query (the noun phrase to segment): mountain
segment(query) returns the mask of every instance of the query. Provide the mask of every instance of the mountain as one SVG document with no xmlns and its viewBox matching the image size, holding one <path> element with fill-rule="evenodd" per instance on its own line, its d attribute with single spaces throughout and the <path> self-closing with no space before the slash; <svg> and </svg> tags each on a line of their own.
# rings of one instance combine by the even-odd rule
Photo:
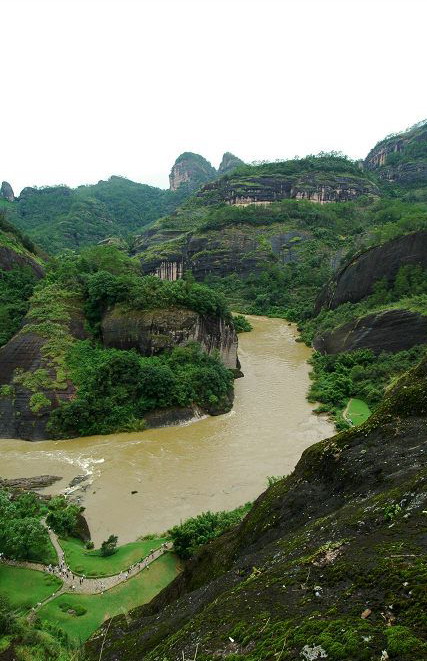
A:
<svg viewBox="0 0 427 661">
<path fill-rule="evenodd" d="M 413 200 L 427 201 L 427 119 L 405 131 L 388 137 L 381 141 L 370 151 L 365 160 L 364 165 L 366 169 L 376 172 L 378 176 L 392 187 L 399 187 L 405 190 L 405 198 Z"/>
<path fill-rule="evenodd" d="M 148 605 L 109 620 L 85 647 L 89 660 L 102 658 L 106 661 L 130 661 L 139 658 L 149 661 L 201 658 L 210 661 L 220 658 L 262 660 L 279 658 L 283 661 L 319 659 L 366 661 L 372 659 L 421 660 L 427 657 L 426 588 L 426 546 L 425 521 L 427 476 L 425 467 L 427 407 L 427 359 L 391 389 L 380 408 L 365 424 L 321 442 L 307 449 L 293 472 L 263 493 L 240 525 L 203 547 L 186 565 L 183 573 Z"/>
<path fill-rule="evenodd" d="M 229 152 L 224 153 L 220 164 L 218 170 L 218 175 L 221 176 L 230 172 L 234 170 L 238 167 L 244 165 L 244 162 L 239 158 Z"/>
<path fill-rule="evenodd" d="M 64 186 L 37 188 L 28 187 L 23 189 L 19 197 L 12 202 L 4 202 L 3 205 L 11 222 L 26 233 L 49 253 L 59 252 L 65 248 L 78 249 L 113 237 L 125 239 L 133 232 L 140 229 L 161 216 L 172 211 L 185 197 L 184 190 L 174 193 L 131 181 L 121 177 L 113 176 L 108 180 L 89 186 L 81 186 L 75 189 Z"/>
<path fill-rule="evenodd" d="M 177 158 L 169 176 L 170 182 L 170 190 L 175 191 L 183 189 L 190 193 L 195 191 L 205 184 L 221 176 L 234 170 L 238 167 L 244 165 L 243 161 L 229 152 L 224 153 L 218 171 L 201 155 L 190 152 L 185 152 Z"/>
<path fill-rule="evenodd" d="M 185 188 L 189 193 L 195 190 L 205 183 L 216 177 L 216 169 L 201 155 L 190 152 L 183 152 L 176 160 L 171 170 L 169 177 L 171 191 L 176 191 L 181 188 Z"/>
<path fill-rule="evenodd" d="M 194 191 L 205 183 L 217 177 L 219 173 L 201 156 L 187 152 L 177 158 L 170 175 L 171 189 L 166 190 L 131 181 L 123 177 L 113 176 L 94 185 L 82 186 L 72 189 L 63 185 L 38 188 L 28 186 L 22 190 L 20 195 L 16 198 L 10 185 L 4 181 L 0 190 L 0 207 L 5 209 L 12 224 L 26 233 L 39 245 L 52 255 L 67 248 L 80 250 L 87 246 L 102 242 L 126 243 L 132 235 L 159 218 L 171 213 Z M 228 171 L 242 162 L 227 152 L 222 159 L 221 172 Z"/>
<path fill-rule="evenodd" d="M 149 273 L 168 268 L 175 273 L 191 271 L 196 280 L 217 284 L 248 312 L 259 313 L 272 312 L 280 306 L 288 314 L 295 305 L 310 305 L 347 249 L 359 241 L 361 229 L 369 224 L 371 212 L 381 209 L 381 191 L 374 180 L 355 164 L 342 157 L 326 156 L 255 166 L 241 166 L 233 172 L 203 187 L 172 214 L 154 223 L 134 241 L 131 253 L 140 256 L 143 272 Z M 292 281 L 294 286 L 305 286 L 304 301 L 296 301 L 293 292 L 288 289 Z M 254 296 L 253 279 L 262 273 L 264 284 L 260 281 Z"/>
<path fill-rule="evenodd" d="M 4 181 L 3 181 L 1 185 L 0 192 L 0 198 L 1 198 L 8 201 L 8 202 L 12 202 L 16 199 L 15 198 L 13 190 L 11 186 L 8 182 Z"/>
<path fill-rule="evenodd" d="M 427 161 L 424 157 L 425 124 L 421 124 L 402 136 L 389 138 L 370 152 L 364 164 L 352 162 L 335 152 L 291 161 L 240 166 L 230 173 L 205 185 L 168 216 L 155 222 L 133 242 L 132 253 L 140 258 L 143 272 L 171 279 L 191 276 L 226 295 L 232 308 L 247 313 L 280 315 L 299 324 L 303 340 L 319 351 L 313 357 L 313 378 L 309 396 L 312 401 L 320 402 L 319 411 L 331 413 L 339 429 L 347 427 L 346 406 L 354 398 L 365 403 L 367 412 L 377 406 L 390 382 L 420 359 L 427 343 L 425 319 L 427 284 L 427 267 L 424 244 L 427 227 L 427 206 L 421 195 L 424 179 L 391 181 L 383 176 L 386 162 L 374 156 L 398 143 L 400 157 L 415 159 L 421 172 Z"/>
</svg>

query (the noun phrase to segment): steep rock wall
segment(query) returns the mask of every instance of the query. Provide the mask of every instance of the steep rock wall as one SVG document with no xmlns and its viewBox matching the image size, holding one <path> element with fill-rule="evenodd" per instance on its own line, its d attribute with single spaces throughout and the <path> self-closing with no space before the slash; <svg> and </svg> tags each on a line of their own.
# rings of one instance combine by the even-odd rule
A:
<svg viewBox="0 0 427 661">
<path fill-rule="evenodd" d="M 320 294 L 316 302 L 316 311 L 319 312 L 322 307 L 333 309 L 347 301 L 356 302 L 371 294 L 375 283 L 385 277 L 390 284 L 394 279 L 400 267 L 407 264 L 418 264 L 427 269 L 427 231 L 419 231 L 392 240 L 382 245 L 374 247 L 353 258 L 350 262 L 341 269 Z"/>
<path fill-rule="evenodd" d="M 205 185 L 198 195 L 199 197 L 214 201 L 224 201 L 231 205 L 265 204 L 288 199 L 305 199 L 319 203 L 350 201 L 362 195 L 380 195 L 377 187 L 370 181 L 362 176 L 358 177 L 339 175 L 320 176 L 315 173 L 310 173 L 291 177 L 285 177 L 280 175 L 268 176 L 253 176 L 224 178 Z"/>
<path fill-rule="evenodd" d="M 27 325 L 0 349 L 0 438 L 17 438 L 34 441 L 50 438 L 46 427 L 50 413 L 61 401 L 71 399 L 76 390 L 70 380 L 58 381 L 56 367 L 43 351 L 49 341 L 34 330 L 34 326 Z M 82 310 L 73 306 L 71 319 L 66 327 L 74 338 L 83 339 L 88 336 L 84 328 L 84 319 Z M 50 404 L 37 409 L 31 399 L 35 393 L 45 396 Z"/>
<path fill-rule="evenodd" d="M 198 342 L 208 354 L 218 351 L 225 366 L 231 369 L 239 368 L 237 353 L 238 341 L 234 328 L 229 322 L 217 317 L 203 316 L 191 310 L 180 308 L 161 309 L 136 311 L 128 310 L 124 311 L 117 307 L 105 314 L 101 325 L 102 339 L 105 346 L 128 350 L 135 348 L 144 356 L 154 355 L 164 350 L 194 342 Z"/>
<path fill-rule="evenodd" d="M 31 268 L 36 276 L 40 278 L 44 273 L 43 267 L 25 251 L 19 252 L 8 246 L 0 245 L 0 270 L 4 270 L 9 271 L 16 267 L 25 267 L 27 266 Z"/>
<path fill-rule="evenodd" d="M 322 353 L 333 354 L 361 349 L 371 349 L 374 353 L 389 352 L 396 352 L 408 349 L 416 345 L 427 343 L 427 317 L 415 312 L 398 309 L 393 309 L 371 314 L 354 320 L 327 333 L 315 337 L 313 343 L 314 348 Z"/>
</svg>

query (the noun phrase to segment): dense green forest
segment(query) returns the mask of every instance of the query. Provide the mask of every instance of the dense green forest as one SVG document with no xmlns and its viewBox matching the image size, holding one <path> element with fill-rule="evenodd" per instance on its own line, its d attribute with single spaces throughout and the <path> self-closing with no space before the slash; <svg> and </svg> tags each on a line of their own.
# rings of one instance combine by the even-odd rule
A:
<svg viewBox="0 0 427 661">
<path fill-rule="evenodd" d="M 112 237 L 127 241 L 132 234 L 154 220 L 173 211 L 188 194 L 183 188 L 173 192 L 134 182 L 122 177 L 114 176 L 106 181 L 73 189 L 63 185 L 55 187 L 25 188 L 14 202 L 0 201 L 7 213 L 11 223 L 26 233 L 40 246 L 52 255 L 66 248 L 78 249 Z"/>
</svg>

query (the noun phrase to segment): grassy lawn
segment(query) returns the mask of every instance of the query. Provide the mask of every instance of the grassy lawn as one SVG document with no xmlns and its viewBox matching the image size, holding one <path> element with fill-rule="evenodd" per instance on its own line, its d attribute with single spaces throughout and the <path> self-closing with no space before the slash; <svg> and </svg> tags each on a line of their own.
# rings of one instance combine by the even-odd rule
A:
<svg viewBox="0 0 427 661">
<path fill-rule="evenodd" d="M 167 538 L 158 538 L 146 540 L 141 540 L 129 543 L 118 548 L 117 552 L 113 556 L 101 557 L 99 550 L 94 550 L 88 551 L 80 540 L 74 538 L 60 539 L 60 542 L 65 554 L 67 563 L 72 570 L 78 574 L 84 574 L 89 577 L 100 576 L 110 576 L 118 573 L 126 569 L 131 565 L 145 557 L 149 554 L 150 550 L 158 548 L 162 543 L 167 541 Z"/>
<path fill-rule="evenodd" d="M 361 400 L 356 398 L 351 398 L 346 408 L 346 416 L 349 421 L 354 425 L 358 425 L 366 421 L 371 415 L 371 411 L 368 406 L 365 402 Z"/>
<path fill-rule="evenodd" d="M 62 581 L 56 577 L 39 571 L 9 566 L 0 564 L 0 594 L 6 596 L 13 608 L 22 612 L 27 611 L 36 604 L 51 595 L 62 585 Z"/>
<path fill-rule="evenodd" d="M 105 619 L 129 611 L 137 606 L 148 602 L 179 574 L 180 566 L 177 556 L 171 553 L 167 553 L 151 564 L 148 570 L 144 570 L 136 576 L 108 591 L 103 594 L 95 595 L 63 594 L 50 602 L 40 609 L 39 616 L 43 619 L 56 624 L 64 630 L 76 644 L 83 642 L 99 627 Z M 85 608 L 86 612 L 82 615 L 68 614 L 67 609 Z"/>
</svg>

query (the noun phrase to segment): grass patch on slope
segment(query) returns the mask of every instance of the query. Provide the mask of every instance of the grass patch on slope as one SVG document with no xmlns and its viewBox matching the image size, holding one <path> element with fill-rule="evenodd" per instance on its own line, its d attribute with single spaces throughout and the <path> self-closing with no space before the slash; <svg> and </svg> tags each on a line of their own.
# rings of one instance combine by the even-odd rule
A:
<svg viewBox="0 0 427 661">
<path fill-rule="evenodd" d="M 87 550 L 83 542 L 75 538 L 60 539 L 60 543 L 64 551 L 67 563 L 73 572 L 80 574 L 84 574 L 89 577 L 100 576 L 111 576 L 129 568 L 133 564 L 145 558 L 150 553 L 151 549 L 156 549 L 169 539 L 165 537 L 157 537 L 155 538 L 135 541 L 119 547 L 113 555 L 102 557 L 99 550 Z"/>
<path fill-rule="evenodd" d="M 134 577 L 110 590 L 98 595 L 66 594 L 61 595 L 47 604 L 38 612 L 41 619 L 57 625 L 65 631 L 73 642 L 78 644 L 88 639 L 96 629 L 100 627 L 105 620 L 116 615 L 125 613 L 137 606 L 147 603 L 176 577 L 180 570 L 180 564 L 176 554 L 166 553 L 150 565 L 148 569 L 144 570 Z M 68 610 L 82 611 L 84 608 L 85 612 L 81 615 L 69 614 Z"/>
</svg>

